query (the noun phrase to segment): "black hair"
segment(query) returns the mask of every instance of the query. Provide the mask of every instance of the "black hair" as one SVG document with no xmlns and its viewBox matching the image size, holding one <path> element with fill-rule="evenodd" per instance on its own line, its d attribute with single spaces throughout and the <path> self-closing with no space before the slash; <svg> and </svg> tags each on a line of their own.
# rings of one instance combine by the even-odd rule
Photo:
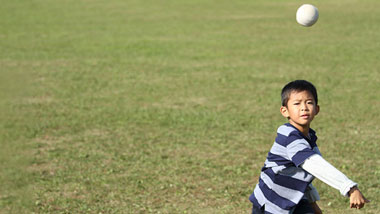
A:
<svg viewBox="0 0 380 214">
<path fill-rule="evenodd" d="M 290 81 L 287 85 L 286 84 L 282 90 L 281 95 L 282 106 L 287 106 L 288 101 L 290 97 L 291 92 L 295 92 L 306 91 L 310 92 L 314 98 L 316 106 L 318 104 L 318 100 L 317 91 L 313 84 L 305 80 L 296 80 L 291 82 Z"/>
</svg>

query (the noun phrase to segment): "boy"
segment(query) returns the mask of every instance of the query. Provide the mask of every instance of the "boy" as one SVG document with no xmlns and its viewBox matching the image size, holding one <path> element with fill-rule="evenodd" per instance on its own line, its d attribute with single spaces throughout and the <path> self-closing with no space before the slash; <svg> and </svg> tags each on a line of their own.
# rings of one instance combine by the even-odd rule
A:
<svg viewBox="0 0 380 214">
<path fill-rule="evenodd" d="M 277 136 L 261 171 L 259 181 L 249 199 L 253 204 L 252 214 L 264 213 L 281 214 L 318 214 L 323 213 L 315 202 L 320 199 L 318 193 L 311 183 L 315 176 L 316 177 L 331 186 L 339 190 L 342 195 L 350 197 L 350 207 L 358 209 L 362 208 L 364 204 L 369 202 L 362 194 L 358 188 L 356 183 L 347 178 L 344 174 L 335 168 L 325 160 L 322 157 L 316 143 L 317 138 L 314 131 L 309 127 L 312 121 L 319 111 L 317 92 L 315 88 L 310 82 L 303 80 L 297 80 L 287 84 L 282 90 L 281 97 L 282 101 L 282 105 L 280 109 L 282 115 L 287 118 L 289 122 L 279 127 L 277 131 Z"/>
</svg>

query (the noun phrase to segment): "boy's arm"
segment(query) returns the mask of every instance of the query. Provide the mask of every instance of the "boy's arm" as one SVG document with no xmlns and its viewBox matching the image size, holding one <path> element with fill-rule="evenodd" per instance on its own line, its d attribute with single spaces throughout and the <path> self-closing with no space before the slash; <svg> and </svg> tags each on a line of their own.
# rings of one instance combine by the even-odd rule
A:
<svg viewBox="0 0 380 214">
<path fill-rule="evenodd" d="M 356 183 L 351 180 L 345 175 L 325 160 L 322 156 L 318 155 L 313 155 L 307 159 L 301 166 L 302 168 L 320 180 L 336 189 L 338 189 L 343 196 L 348 196 L 348 193 L 352 187 L 357 186 L 357 183 Z"/>
<path fill-rule="evenodd" d="M 320 208 L 317 204 L 316 202 L 312 202 L 311 205 L 314 211 L 314 214 L 322 214 L 322 210 Z"/>
<path fill-rule="evenodd" d="M 322 181 L 331 186 L 339 190 L 342 195 L 350 197 L 350 206 L 356 208 L 360 208 L 364 206 L 364 203 L 368 202 L 357 188 L 357 184 L 349 179 L 343 173 L 338 170 L 319 155 L 314 155 L 305 160 L 306 161 L 300 166 L 305 170 Z M 350 190 L 354 190 L 351 193 Z M 359 191 L 354 191 L 356 189 Z"/>
</svg>

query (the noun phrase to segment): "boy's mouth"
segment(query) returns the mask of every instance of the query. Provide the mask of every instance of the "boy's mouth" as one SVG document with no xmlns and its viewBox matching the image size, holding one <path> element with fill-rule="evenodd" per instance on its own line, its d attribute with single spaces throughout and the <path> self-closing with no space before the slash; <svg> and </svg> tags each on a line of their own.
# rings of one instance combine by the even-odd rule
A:
<svg viewBox="0 0 380 214">
<path fill-rule="evenodd" d="M 305 115 L 301 115 L 301 119 L 302 118 L 306 119 L 310 117 L 310 115 L 306 114 Z"/>
</svg>

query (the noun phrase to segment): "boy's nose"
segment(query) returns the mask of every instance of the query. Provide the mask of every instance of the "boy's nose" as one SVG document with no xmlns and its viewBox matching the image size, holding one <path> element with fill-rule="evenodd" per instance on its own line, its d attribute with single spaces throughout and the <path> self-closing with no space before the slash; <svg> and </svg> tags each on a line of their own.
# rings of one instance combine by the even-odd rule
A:
<svg viewBox="0 0 380 214">
<path fill-rule="evenodd" d="M 301 110 L 306 111 L 308 111 L 309 110 L 306 104 L 302 104 L 301 106 Z"/>
</svg>

